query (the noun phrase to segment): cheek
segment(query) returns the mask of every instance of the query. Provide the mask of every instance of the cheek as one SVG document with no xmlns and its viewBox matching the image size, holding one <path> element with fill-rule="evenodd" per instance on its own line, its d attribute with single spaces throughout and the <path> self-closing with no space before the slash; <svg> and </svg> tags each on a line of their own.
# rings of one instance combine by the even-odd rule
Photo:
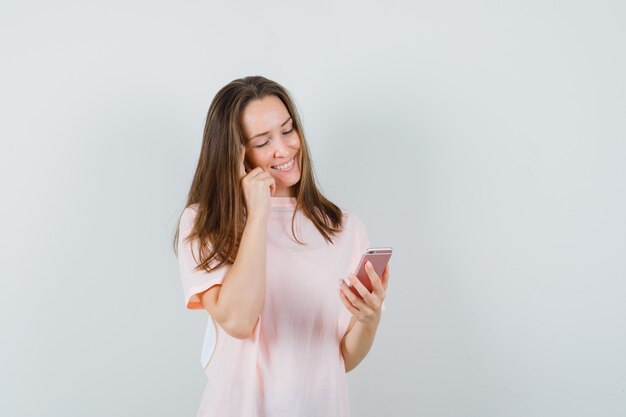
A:
<svg viewBox="0 0 626 417">
<path fill-rule="evenodd" d="M 258 149 L 256 149 L 251 151 L 247 154 L 247 158 L 249 162 L 254 166 L 252 167 L 259 167 L 257 166 L 264 167 L 268 165 L 271 158 L 271 154 Z"/>
</svg>

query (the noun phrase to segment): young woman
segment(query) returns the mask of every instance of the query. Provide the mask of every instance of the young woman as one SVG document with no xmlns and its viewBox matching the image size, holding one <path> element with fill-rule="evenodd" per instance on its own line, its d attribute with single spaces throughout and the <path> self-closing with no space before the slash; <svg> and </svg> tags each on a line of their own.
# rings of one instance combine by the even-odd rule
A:
<svg viewBox="0 0 626 417">
<path fill-rule="evenodd" d="M 198 165 L 174 240 L 187 309 L 207 310 L 212 322 L 208 329 L 214 337 L 205 370 L 208 380 L 198 413 L 199 417 L 276 417 L 291 416 L 340 417 L 349 415 L 348 399 L 345 373 L 357 366 L 369 351 L 379 324 L 389 273 L 388 266 L 380 278 L 370 266 L 367 271 L 374 287 L 372 294 L 352 275 L 363 252 L 369 245 L 366 229 L 359 217 L 341 209 L 323 196 L 316 185 L 309 150 L 295 106 L 286 89 L 277 83 L 260 76 L 250 76 L 230 82 L 217 93 L 209 108 Z M 346 282 L 352 282 L 361 297 L 348 288 Z"/>
</svg>

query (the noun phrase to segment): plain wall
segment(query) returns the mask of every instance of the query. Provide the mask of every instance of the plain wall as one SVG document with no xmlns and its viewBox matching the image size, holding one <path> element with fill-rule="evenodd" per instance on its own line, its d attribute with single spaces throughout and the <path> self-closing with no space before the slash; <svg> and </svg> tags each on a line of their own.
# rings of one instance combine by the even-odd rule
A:
<svg viewBox="0 0 626 417">
<path fill-rule="evenodd" d="M 386 309 L 370 355 L 348 376 L 352 416 L 530 417 L 625 416 L 626 407 L 626 5 L 619 1 L 570 1 L 311 2 L 37 1 L 0 1 L 0 225 L 1 229 L 0 296 L 0 416 L 195 416 L 205 383 L 199 360 L 206 313 L 185 310 L 172 239 L 197 162 L 207 109 L 215 93 L 232 79 L 261 74 L 284 85 L 296 100 L 313 155 L 315 173 L 326 197 L 365 220 L 371 244 L 393 246 Z"/>
</svg>

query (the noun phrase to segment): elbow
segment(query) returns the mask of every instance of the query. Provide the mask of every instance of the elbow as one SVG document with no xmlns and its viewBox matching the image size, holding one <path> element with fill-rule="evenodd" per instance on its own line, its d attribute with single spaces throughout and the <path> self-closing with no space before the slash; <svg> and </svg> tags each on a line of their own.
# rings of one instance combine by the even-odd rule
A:
<svg viewBox="0 0 626 417">
<path fill-rule="evenodd" d="M 343 361 L 345 373 L 348 373 L 355 368 L 358 364 L 359 363 L 354 363 L 354 362 L 350 356 L 346 353 L 343 341 L 343 339 L 340 345 L 340 351 Z"/>
<path fill-rule="evenodd" d="M 254 333 L 254 329 L 256 326 L 256 322 L 251 325 L 245 322 L 241 321 L 231 321 L 233 320 L 225 322 L 222 326 L 223 330 L 233 338 L 242 339 L 246 339 L 252 337 Z"/>
<path fill-rule="evenodd" d="M 237 339 L 246 339 L 252 337 L 259 317 L 258 315 L 253 321 L 235 312 L 229 311 L 225 311 L 220 308 L 207 308 L 207 310 L 219 327 L 230 336 Z"/>
<path fill-rule="evenodd" d="M 248 329 L 241 327 L 243 328 L 234 327 L 230 327 L 228 328 L 224 328 L 225 332 L 231 336 L 232 337 L 238 339 L 246 339 L 252 336 L 252 331 Z"/>
<path fill-rule="evenodd" d="M 348 373 L 354 369 L 358 364 L 356 364 L 348 363 L 344 362 L 345 373 Z"/>
</svg>

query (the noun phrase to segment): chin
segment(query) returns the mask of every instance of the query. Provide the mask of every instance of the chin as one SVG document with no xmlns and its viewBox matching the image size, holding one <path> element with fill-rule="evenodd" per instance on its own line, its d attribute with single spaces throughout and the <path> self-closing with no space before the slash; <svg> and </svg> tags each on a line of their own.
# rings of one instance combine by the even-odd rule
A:
<svg viewBox="0 0 626 417">
<path fill-rule="evenodd" d="M 294 180 L 284 181 L 276 181 L 277 186 L 286 187 L 290 187 L 300 182 L 300 176 L 296 177 L 298 178 L 294 178 Z"/>
</svg>

